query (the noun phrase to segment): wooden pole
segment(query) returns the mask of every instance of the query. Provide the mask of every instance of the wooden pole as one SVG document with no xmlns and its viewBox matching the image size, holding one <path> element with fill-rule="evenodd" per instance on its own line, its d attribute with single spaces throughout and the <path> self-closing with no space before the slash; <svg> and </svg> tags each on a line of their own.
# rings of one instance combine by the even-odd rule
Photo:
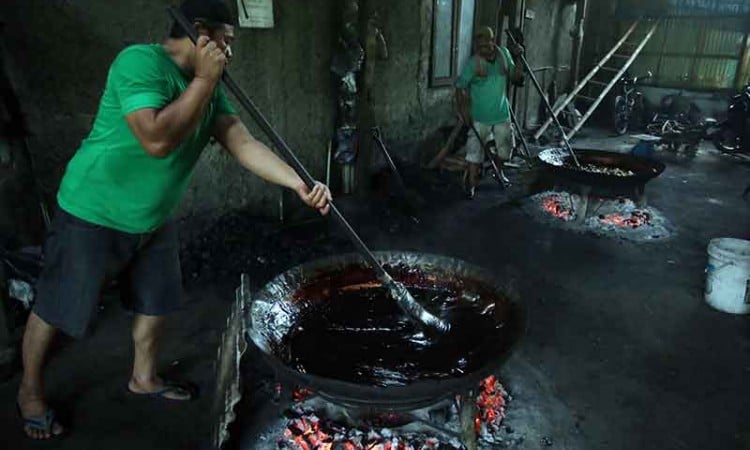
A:
<svg viewBox="0 0 750 450">
<path fill-rule="evenodd" d="M 560 112 L 564 110 L 567 105 L 574 100 L 574 99 L 586 85 L 599 71 L 609 60 L 631 35 L 635 29 L 638 23 L 636 20 L 618 42 L 587 75 L 573 90 L 566 98 L 563 102 L 558 105 L 553 111 L 554 116 L 557 116 Z M 552 124 L 554 120 L 551 116 L 537 131 L 534 135 L 534 139 L 538 140 L 551 124 Z"/>
<path fill-rule="evenodd" d="M 425 166 L 429 169 L 433 169 L 437 168 L 444 158 L 449 155 L 454 143 L 463 127 L 463 121 L 459 118 L 456 124 L 450 134 L 448 139 L 444 145 L 435 157 Z"/>
<path fill-rule="evenodd" d="M 568 140 L 571 139 L 583 126 L 616 83 L 618 83 L 627 70 L 632 64 L 653 35 L 658 27 L 659 22 L 657 21 L 652 27 L 646 37 L 636 49 L 619 72 L 617 74 L 604 89 L 591 106 L 587 112 L 576 125 L 573 130 L 564 137 Z"/>
</svg>

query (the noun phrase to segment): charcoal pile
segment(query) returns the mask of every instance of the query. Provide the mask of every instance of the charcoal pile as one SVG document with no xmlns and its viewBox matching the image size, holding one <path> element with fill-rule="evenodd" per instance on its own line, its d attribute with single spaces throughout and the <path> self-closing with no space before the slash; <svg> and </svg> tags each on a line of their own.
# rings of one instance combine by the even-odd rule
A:
<svg viewBox="0 0 750 450">
<path fill-rule="evenodd" d="M 245 212 L 234 212 L 225 216 L 212 226 L 192 239 L 182 239 L 181 260 L 184 281 L 188 284 L 212 282 L 238 282 L 242 273 L 249 273 L 253 281 L 260 284 L 286 269 L 318 257 L 352 250 L 348 241 L 336 233 L 328 233 L 328 221 L 321 221 L 290 229 L 282 229 L 277 223 L 256 217 L 251 217 Z"/>
</svg>

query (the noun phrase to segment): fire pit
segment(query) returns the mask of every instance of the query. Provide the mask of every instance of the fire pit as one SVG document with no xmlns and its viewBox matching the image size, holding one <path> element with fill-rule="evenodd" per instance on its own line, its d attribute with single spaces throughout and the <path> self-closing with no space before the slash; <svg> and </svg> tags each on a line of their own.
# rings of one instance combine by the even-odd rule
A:
<svg viewBox="0 0 750 450">
<path fill-rule="evenodd" d="M 669 221 L 655 208 L 648 206 L 639 206 L 632 200 L 626 197 L 606 198 L 591 195 L 586 196 L 565 191 L 545 191 L 529 198 L 524 204 L 523 209 L 530 215 L 541 222 L 569 230 L 596 234 L 602 236 L 620 238 L 633 241 L 652 241 L 665 239 L 673 235 L 673 228 Z"/>
<path fill-rule="evenodd" d="M 356 255 L 343 255 L 307 263 L 281 274 L 251 298 L 246 285 L 237 291 L 244 311 L 244 328 L 255 352 L 273 368 L 278 382 L 278 395 L 293 398 L 283 408 L 275 427 L 266 426 L 260 437 L 264 448 L 345 449 L 477 448 L 475 442 L 496 442 L 508 397 L 495 376 L 526 328 L 525 311 L 488 272 L 451 258 L 413 253 L 380 252 L 375 255 L 396 279 L 407 285 L 427 307 L 449 319 L 461 335 L 427 336 L 393 310 L 392 300 L 379 294 L 375 276 Z M 358 354 L 352 350 L 366 343 L 370 354 Z M 233 389 L 222 388 L 219 399 Z M 415 348 L 431 356 L 422 359 Z M 375 293 L 376 298 L 360 294 Z M 316 342 L 304 342 L 316 336 Z M 350 302 L 359 305 L 354 311 Z"/>
<path fill-rule="evenodd" d="M 538 220 L 571 230 L 636 241 L 646 241 L 663 239 L 672 235 L 670 222 L 657 210 L 647 205 L 645 185 L 664 171 L 666 166 L 659 162 L 630 155 L 611 152 L 587 150 L 575 150 L 582 166 L 576 166 L 566 151 L 554 148 L 541 151 L 538 158 L 546 169 L 545 176 L 549 190 L 531 197 L 524 206 L 525 210 Z"/>
</svg>

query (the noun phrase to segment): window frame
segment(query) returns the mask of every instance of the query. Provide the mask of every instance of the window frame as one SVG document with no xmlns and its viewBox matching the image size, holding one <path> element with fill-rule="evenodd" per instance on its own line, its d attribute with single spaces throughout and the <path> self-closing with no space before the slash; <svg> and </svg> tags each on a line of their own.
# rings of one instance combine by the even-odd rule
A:
<svg viewBox="0 0 750 450">
<path fill-rule="evenodd" d="M 429 88 L 437 88 L 453 86 L 454 82 L 458 75 L 460 69 L 458 66 L 459 40 L 461 29 L 461 13 L 464 1 L 474 1 L 473 17 L 471 21 L 472 35 L 476 24 L 480 0 L 452 0 L 452 20 L 450 54 L 450 74 L 447 76 L 435 76 L 435 69 L 436 57 L 435 50 L 435 46 L 437 18 L 437 6 L 438 0 L 433 0 L 432 5 L 432 14 L 429 69 Z"/>
</svg>

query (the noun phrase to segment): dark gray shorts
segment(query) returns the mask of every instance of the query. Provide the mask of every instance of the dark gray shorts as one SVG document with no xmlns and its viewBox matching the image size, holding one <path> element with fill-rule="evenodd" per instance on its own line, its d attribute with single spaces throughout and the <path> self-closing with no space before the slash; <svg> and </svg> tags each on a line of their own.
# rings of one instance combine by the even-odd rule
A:
<svg viewBox="0 0 750 450">
<path fill-rule="evenodd" d="M 44 247 L 44 268 L 37 283 L 34 312 L 45 321 L 73 337 L 80 338 L 86 334 L 99 304 L 105 284 L 117 279 L 124 307 L 138 314 L 157 316 L 175 311 L 182 306 L 179 248 L 176 226 L 170 222 L 152 233 L 140 234 L 130 234 L 90 223 L 58 209 L 47 235 Z"/>
</svg>

